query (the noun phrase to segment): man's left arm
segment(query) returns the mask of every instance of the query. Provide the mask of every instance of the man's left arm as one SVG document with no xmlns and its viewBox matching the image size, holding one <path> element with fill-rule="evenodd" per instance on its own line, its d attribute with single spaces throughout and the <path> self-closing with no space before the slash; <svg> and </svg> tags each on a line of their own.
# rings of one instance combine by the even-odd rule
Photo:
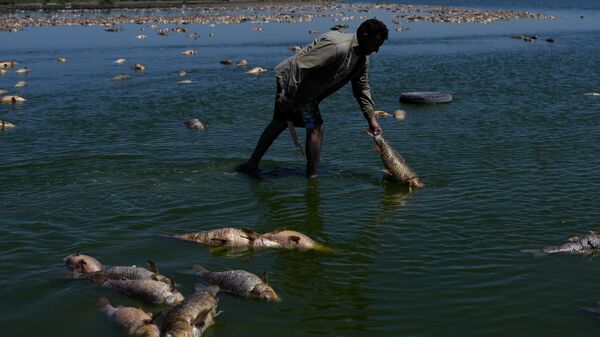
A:
<svg viewBox="0 0 600 337">
<path fill-rule="evenodd" d="M 372 99 L 370 88 L 368 81 L 368 70 L 369 62 L 367 58 L 363 64 L 361 64 L 357 74 L 352 79 L 352 84 L 353 94 L 359 105 L 364 117 L 369 122 L 369 129 L 376 134 L 380 134 L 382 131 L 376 119 L 374 111 L 374 103 Z"/>
</svg>

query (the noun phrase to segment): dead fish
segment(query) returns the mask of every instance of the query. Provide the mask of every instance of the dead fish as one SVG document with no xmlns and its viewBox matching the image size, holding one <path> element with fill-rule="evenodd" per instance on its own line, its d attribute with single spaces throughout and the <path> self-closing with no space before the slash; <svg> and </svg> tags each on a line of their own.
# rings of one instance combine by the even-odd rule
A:
<svg viewBox="0 0 600 337">
<path fill-rule="evenodd" d="M 186 37 L 190 39 L 196 40 L 197 39 L 201 36 L 200 35 L 196 33 L 191 33 L 193 34 L 188 34 Z"/>
<path fill-rule="evenodd" d="M 177 27 L 172 30 L 175 31 L 177 33 L 186 33 L 187 31 L 187 29 L 182 27 Z"/>
<path fill-rule="evenodd" d="M 315 30 L 310 29 L 309 28 L 308 33 L 312 35 L 316 35 L 320 33 L 319 32 Z"/>
<path fill-rule="evenodd" d="M 374 113 L 376 117 L 385 117 L 389 116 L 389 113 L 385 111 L 379 110 L 375 110 Z"/>
<path fill-rule="evenodd" d="M 26 101 L 26 99 L 22 97 L 15 95 L 8 95 L 0 98 L 0 103 L 20 103 Z"/>
<path fill-rule="evenodd" d="M 233 64 L 233 61 L 228 59 L 226 60 L 221 60 L 219 61 L 220 63 L 225 65 L 229 65 Z"/>
<path fill-rule="evenodd" d="M 254 26 L 253 31 L 258 32 L 263 31 L 263 28 L 261 27 L 255 27 Z"/>
<path fill-rule="evenodd" d="M 28 84 L 24 81 L 20 81 L 16 83 L 14 87 L 19 88 L 24 87 Z"/>
<path fill-rule="evenodd" d="M 185 80 L 181 80 L 176 83 L 183 84 L 189 84 L 194 83 L 194 81 L 187 79 Z"/>
<path fill-rule="evenodd" d="M 2 75 L 7 73 L 9 72 L 5 69 L 0 68 L 0 75 Z"/>
<path fill-rule="evenodd" d="M 146 70 L 146 68 L 144 64 L 135 64 L 133 68 L 136 71 L 140 71 L 142 72 Z"/>
<path fill-rule="evenodd" d="M 114 63 L 121 64 L 126 62 L 126 59 L 122 58 L 120 58 L 112 62 Z"/>
<path fill-rule="evenodd" d="M 141 40 L 146 39 L 146 35 L 140 34 L 141 35 L 137 35 L 136 38 L 137 39 Z"/>
<path fill-rule="evenodd" d="M 64 258 L 65 265 L 72 271 L 83 274 L 98 272 L 103 269 L 103 265 L 99 261 L 92 257 L 87 255 L 82 254 L 79 252 L 77 252 Z"/>
<path fill-rule="evenodd" d="M 27 67 L 25 67 L 20 69 L 19 69 L 15 71 L 16 73 L 25 74 L 29 73 L 30 71 L 31 70 Z"/>
<path fill-rule="evenodd" d="M 0 94 L 3 94 L 8 92 L 8 91 L 2 88 L 0 88 Z"/>
<path fill-rule="evenodd" d="M 161 275 L 152 261 L 147 261 L 150 267 L 150 270 L 142 267 L 132 266 L 112 266 L 96 272 L 89 277 L 93 279 L 97 277 L 97 274 L 100 274 L 108 279 L 117 280 L 121 280 L 125 279 L 130 280 L 156 280 L 173 286 L 172 278 L 167 276 Z"/>
<path fill-rule="evenodd" d="M 106 278 L 102 275 L 98 274 L 94 281 L 101 284 L 102 287 L 115 289 L 132 297 L 155 304 L 159 304 L 174 305 L 180 302 L 184 299 L 183 295 L 176 290 L 173 283 L 169 284 L 159 281 L 142 279 L 144 280 L 114 280 Z"/>
<path fill-rule="evenodd" d="M 116 75 L 111 79 L 119 81 L 124 80 L 126 80 L 130 79 L 130 76 L 125 74 L 120 74 Z"/>
<path fill-rule="evenodd" d="M 403 110 L 396 110 L 394 113 L 394 118 L 399 121 L 401 121 L 405 119 L 406 117 L 406 112 Z"/>
<path fill-rule="evenodd" d="M 0 121 L 0 128 L 1 130 L 8 129 L 16 127 L 15 125 L 7 121 L 1 120 Z"/>
<path fill-rule="evenodd" d="M 130 336 L 139 337 L 159 337 L 160 332 L 151 315 L 138 308 L 118 306 L 119 307 L 113 307 L 107 298 L 102 297 L 98 301 L 98 305 L 103 313 Z"/>
<path fill-rule="evenodd" d="M 199 265 L 195 265 L 194 270 L 195 274 L 205 279 L 212 285 L 217 285 L 220 289 L 225 290 L 233 294 L 246 298 L 250 298 L 268 301 L 267 302 L 280 300 L 278 296 L 272 288 L 268 285 L 268 281 L 265 274 L 264 279 L 244 270 L 231 270 L 219 272 L 212 272 Z"/>
<path fill-rule="evenodd" d="M 600 96 L 600 93 L 592 92 L 588 92 L 590 93 L 586 93 L 583 95 L 590 96 Z"/>
<path fill-rule="evenodd" d="M 12 61 L 0 61 L 0 68 L 11 68 L 16 67 L 17 63 L 18 62 Z"/>
<path fill-rule="evenodd" d="M 376 148 L 380 155 L 385 168 L 384 169 L 387 178 L 401 182 L 409 186 L 410 189 L 417 187 L 421 188 L 425 184 L 407 164 L 404 158 L 396 152 L 389 142 L 383 138 L 382 134 L 376 135 L 369 130 L 365 130 L 368 135 L 373 138 L 376 144 Z"/>
<path fill-rule="evenodd" d="M 186 50 L 181 52 L 181 54 L 187 55 L 189 56 L 196 55 L 198 51 L 194 50 L 189 49 L 191 50 Z"/>
<path fill-rule="evenodd" d="M 188 76 L 186 75 L 188 74 L 187 71 L 183 70 L 181 72 L 180 70 L 179 76 L 182 77 Z"/>
<path fill-rule="evenodd" d="M 248 61 L 244 59 L 240 61 L 237 64 L 237 66 L 242 67 L 248 65 Z"/>
<path fill-rule="evenodd" d="M 324 251 L 329 249 L 323 245 L 316 242 L 306 235 L 302 233 L 296 231 L 290 230 L 284 228 L 280 228 L 273 231 L 259 236 L 260 237 L 279 244 L 281 248 L 295 249 L 293 248 L 302 249 L 312 249 Z"/>
<path fill-rule="evenodd" d="M 205 129 L 205 125 L 199 120 L 195 118 L 193 118 L 183 122 L 183 124 L 189 128 L 194 129 L 198 129 L 203 130 Z"/>
<path fill-rule="evenodd" d="M 231 228 L 227 228 L 223 228 L 206 231 L 182 234 L 166 234 L 165 236 L 178 238 L 182 240 L 193 241 L 202 244 L 212 246 L 246 247 L 252 247 L 259 236 L 254 232 L 248 229 L 243 229 Z"/>
<path fill-rule="evenodd" d="M 580 254 L 589 255 L 597 253 L 600 249 L 600 232 L 595 231 L 591 231 L 588 235 L 581 237 L 576 236 L 569 239 L 569 242 L 566 243 L 559 246 L 547 247 L 542 249 L 542 253 L 548 254 L 561 253 L 576 254 Z"/>
<path fill-rule="evenodd" d="M 257 75 L 255 74 L 260 74 L 267 71 L 266 69 L 259 67 L 255 67 L 245 73 L 252 74 Z"/>
<path fill-rule="evenodd" d="M 196 292 L 171 309 L 166 316 L 162 324 L 162 331 L 161 336 L 166 337 L 201 337 L 204 331 L 214 324 L 214 319 L 218 314 L 217 310 L 218 300 L 216 295 L 219 290 L 215 285 L 204 289 L 198 288 Z"/>
<path fill-rule="evenodd" d="M 62 63 L 66 62 L 66 58 L 64 57 L 59 57 L 58 56 L 57 61 Z"/>
</svg>

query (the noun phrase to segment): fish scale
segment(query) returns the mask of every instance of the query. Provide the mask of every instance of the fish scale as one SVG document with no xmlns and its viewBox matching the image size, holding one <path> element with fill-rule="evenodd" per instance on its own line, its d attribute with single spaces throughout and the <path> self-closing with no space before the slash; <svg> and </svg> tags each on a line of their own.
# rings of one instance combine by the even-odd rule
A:
<svg viewBox="0 0 600 337">
<path fill-rule="evenodd" d="M 162 336 L 166 337 L 185 336 L 201 336 L 207 328 L 214 324 L 214 318 L 217 314 L 217 308 L 218 300 L 215 296 L 219 289 L 216 287 L 210 287 L 196 292 L 184 300 L 169 311 L 163 322 Z"/>
<path fill-rule="evenodd" d="M 103 281 L 102 286 L 105 287 L 115 289 L 123 292 L 133 297 L 156 304 L 175 304 L 183 300 L 183 296 L 179 292 L 171 290 L 171 286 L 163 282 L 152 280 L 109 280 Z"/>
</svg>

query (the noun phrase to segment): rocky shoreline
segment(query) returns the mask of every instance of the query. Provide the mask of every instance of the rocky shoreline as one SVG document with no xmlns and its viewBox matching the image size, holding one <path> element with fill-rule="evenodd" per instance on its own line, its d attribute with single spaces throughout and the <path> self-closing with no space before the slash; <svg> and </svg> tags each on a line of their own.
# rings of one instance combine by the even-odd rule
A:
<svg viewBox="0 0 600 337">
<path fill-rule="evenodd" d="M 228 2 L 203 2 L 195 6 L 185 5 L 184 10 L 180 7 L 154 7 L 148 11 L 146 7 L 129 7 L 114 9 L 114 13 L 106 14 L 109 9 L 89 8 L 61 10 L 50 15 L 22 10 L 0 18 L 0 31 L 17 32 L 26 27 L 55 26 L 105 26 L 107 31 L 119 31 L 119 26 L 127 24 L 173 24 L 177 25 L 200 24 L 223 24 L 252 23 L 257 24 L 309 22 L 318 17 L 329 17 L 341 22 L 369 17 L 371 10 L 385 11 L 392 14 L 392 23 L 397 24 L 396 31 L 406 30 L 400 23 L 424 22 L 441 23 L 475 23 L 488 24 L 499 20 L 528 19 L 553 20 L 554 16 L 538 13 L 504 10 L 487 10 L 394 4 L 352 4 L 336 2 L 280 2 L 232 1 Z M 164 12 L 157 16 L 156 9 Z"/>
</svg>

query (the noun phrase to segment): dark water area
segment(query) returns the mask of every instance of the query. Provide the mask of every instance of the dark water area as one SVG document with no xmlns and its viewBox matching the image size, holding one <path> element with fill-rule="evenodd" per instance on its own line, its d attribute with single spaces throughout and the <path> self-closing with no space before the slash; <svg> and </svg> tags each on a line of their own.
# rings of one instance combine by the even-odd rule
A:
<svg viewBox="0 0 600 337">
<path fill-rule="evenodd" d="M 416 192 L 382 180 L 382 166 L 371 139 L 361 131 L 367 126 L 348 86 L 321 103 L 326 128 L 319 179 L 308 181 L 302 174 L 304 165 L 286 132 L 273 145 L 262 164 L 266 173 L 258 179 L 234 172 L 233 167 L 247 159 L 272 112 L 275 89 L 273 68 L 292 53 L 286 47 L 306 44 L 315 38 L 307 30 L 327 31 L 335 23 L 330 17 L 294 24 L 265 24 L 261 32 L 252 31 L 254 24 L 188 26 L 202 37 L 195 41 L 175 32 L 166 37 L 130 24 L 121 33 L 108 33 L 101 27 L 32 27 L 18 33 L 0 33 L 0 59 L 13 59 L 32 70 L 27 76 L 11 72 L 0 76 L 0 87 L 28 99 L 20 105 L 0 105 L 0 119 L 11 121 L 18 127 L 0 132 L 0 336 L 123 336 L 96 309 L 97 298 L 105 295 L 115 304 L 141 306 L 154 313 L 163 310 L 89 283 L 66 278 L 62 258 L 79 250 L 109 265 L 141 265 L 152 259 L 164 274 L 172 275 L 185 295 L 201 280 L 185 272 L 198 263 L 212 270 L 244 269 L 261 275 L 265 270 L 282 303 L 263 303 L 221 294 L 219 305 L 223 312 L 205 336 L 582 336 L 596 336 L 600 323 L 596 315 L 580 310 L 600 300 L 600 259 L 575 256 L 536 256 L 521 251 L 564 243 L 569 237 L 600 229 L 600 176 L 600 97 L 584 94 L 600 92 L 600 70 L 598 66 L 600 22 L 596 2 L 588 1 L 564 10 L 557 1 L 549 11 L 557 20 L 515 20 L 487 24 L 454 24 L 406 23 L 409 32 L 390 31 L 390 39 L 371 60 L 370 81 L 377 108 L 391 112 L 403 108 L 408 114 L 403 122 L 390 117 L 379 120 L 385 134 L 427 185 Z M 277 250 L 221 251 L 160 236 L 167 232 L 189 232 L 231 226 L 266 232 L 282 227 L 299 230 L 335 249 L 330 253 Z M 399 104 L 399 94 L 406 91 L 443 91 L 455 96 L 451 104 L 424 106 Z M 245 60 L 269 70 L 259 77 L 244 73 L 247 69 L 219 64 L 219 59 Z M 189 130 L 180 122 L 193 117 L 206 121 L 207 131 Z M 348 22 L 353 31 L 363 15 L 379 16 L 392 28 L 391 17 L 373 10 Z M 514 34 L 539 34 L 540 40 L 529 43 L 509 38 Z M 178 84 L 180 70 L 187 70 L 191 84 Z M 120 72 L 132 76 L 127 82 L 110 80 Z M 144 73 L 133 72 L 135 62 L 147 65 Z M 195 57 L 179 54 L 185 49 L 198 49 Z M 27 81 L 25 88 L 13 88 L 18 81 Z M 467 1 L 447 3 L 469 6 Z"/>
</svg>

